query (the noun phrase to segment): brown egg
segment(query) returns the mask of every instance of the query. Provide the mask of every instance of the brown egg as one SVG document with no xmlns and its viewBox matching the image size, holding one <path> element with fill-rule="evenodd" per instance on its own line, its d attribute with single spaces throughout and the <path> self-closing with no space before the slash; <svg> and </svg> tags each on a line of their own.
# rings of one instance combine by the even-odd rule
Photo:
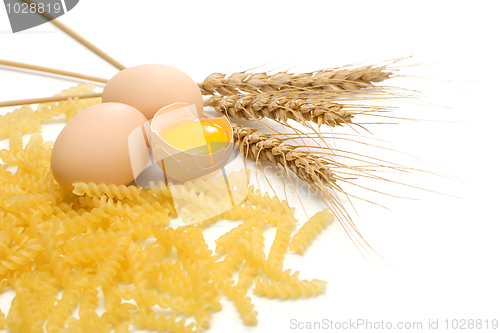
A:
<svg viewBox="0 0 500 333">
<path fill-rule="evenodd" d="M 158 64 L 147 64 L 140 65 L 123 70 L 110 79 L 103 90 L 102 102 L 117 102 L 131 105 L 143 113 L 148 119 L 152 119 L 155 114 L 163 107 L 173 103 L 184 102 L 190 105 L 195 103 L 200 119 L 203 112 L 203 98 L 197 83 L 186 74 L 180 70 L 170 66 Z"/>
<path fill-rule="evenodd" d="M 146 146 L 145 133 L 149 136 L 150 130 L 149 123 L 143 114 L 131 106 L 119 103 L 103 103 L 88 108 L 82 111 L 69 122 L 60 133 L 54 144 L 51 159 L 52 172 L 57 182 L 63 187 L 69 190 L 73 189 L 72 182 L 90 182 L 120 185 L 126 185 L 134 180 L 134 171 L 137 171 L 137 163 L 144 167 L 150 159 L 137 161 L 140 157 L 134 156 L 131 161 L 130 151 L 138 151 L 137 147 Z"/>
</svg>

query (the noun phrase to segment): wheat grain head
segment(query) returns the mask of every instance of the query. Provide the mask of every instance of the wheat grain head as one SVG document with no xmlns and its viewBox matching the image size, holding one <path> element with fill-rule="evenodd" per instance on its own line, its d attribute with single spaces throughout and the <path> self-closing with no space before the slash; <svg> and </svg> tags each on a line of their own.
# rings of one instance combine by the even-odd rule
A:
<svg viewBox="0 0 500 333">
<path fill-rule="evenodd" d="M 271 75 L 267 73 L 253 73 L 239 72 L 226 75 L 219 73 L 214 73 L 205 78 L 203 82 L 197 83 L 203 95 L 232 95 L 244 92 L 251 93 L 258 93 L 276 91 L 288 91 L 293 90 L 310 91 L 308 90 L 335 92 L 358 91 L 362 89 L 375 87 L 374 83 L 381 82 L 395 75 L 387 66 L 369 66 L 371 65 L 352 69 L 350 68 L 342 68 L 326 69 L 313 72 L 296 74 L 285 72 L 280 72 Z"/>
</svg>

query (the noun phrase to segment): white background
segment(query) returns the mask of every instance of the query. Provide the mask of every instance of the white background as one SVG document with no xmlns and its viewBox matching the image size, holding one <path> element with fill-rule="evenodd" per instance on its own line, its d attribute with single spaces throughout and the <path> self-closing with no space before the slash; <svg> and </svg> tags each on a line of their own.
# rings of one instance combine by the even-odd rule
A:
<svg viewBox="0 0 500 333">
<path fill-rule="evenodd" d="M 454 196 L 458 198 L 379 183 L 368 184 L 378 190 L 409 196 L 420 200 L 397 199 L 363 192 L 366 196 L 389 209 L 354 200 L 359 216 L 352 212 L 353 219 L 369 242 L 395 269 L 374 264 L 372 260 L 365 261 L 348 241 L 337 222 L 324 231 L 303 256 L 289 255 L 285 265 L 301 271 L 301 278 L 328 280 L 328 292 L 316 298 L 284 301 L 252 297 L 260 314 L 257 327 L 244 327 L 232 303 L 224 300 L 223 311 L 213 314 L 210 331 L 295 332 L 289 320 L 307 321 L 365 319 L 374 322 L 422 321 L 425 329 L 429 320 L 438 320 L 442 331 L 445 319 L 500 319 L 499 218 L 498 134 L 499 114 L 498 99 L 499 53 L 496 49 L 499 27 L 495 1 L 417 1 L 356 1 L 255 1 L 244 3 L 233 1 L 114 1 L 83 0 L 60 20 L 127 66 L 149 63 L 163 63 L 182 69 L 198 82 L 213 72 L 244 70 L 273 61 L 266 69 L 298 65 L 293 71 L 313 70 L 367 60 L 378 61 L 413 54 L 404 64 L 425 64 L 400 71 L 405 77 L 390 79 L 387 84 L 421 91 L 419 101 L 391 102 L 397 109 L 395 116 L 433 120 L 417 122 L 401 120 L 399 125 L 374 125 L 369 128 L 375 138 L 390 141 L 383 145 L 412 155 L 355 146 L 361 152 L 428 171 L 450 175 L 461 182 L 421 172 L 393 176 L 395 180 Z M 0 11 L 0 59 L 19 61 L 109 78 L 118 71 L 50 24 L 12 35 L 4 7 Z M 49 96 L 79 82 L 0 67 L 0 101 Z M 45 125 L 42 132 L 46 140 L 54 140 L 65 122 L 55 120 Z M 322 208 L 320 199 L 303 197 L 309 215 Z M 5 314 L 9 307 L 8 295 L 3 295 L 0 307 Z M 296 200 L 299 216 L 304 223 L 305 216 Z M 0 142 L 2 148 L 8 144 L 5 140 Z M 1 114 L 14 108 L 3 108 Z"/>
</svg>

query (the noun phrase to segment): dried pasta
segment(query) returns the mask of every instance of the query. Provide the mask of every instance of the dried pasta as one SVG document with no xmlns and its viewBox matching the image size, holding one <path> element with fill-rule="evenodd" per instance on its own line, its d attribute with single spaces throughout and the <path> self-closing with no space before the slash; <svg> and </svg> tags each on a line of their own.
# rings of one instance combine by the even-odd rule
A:
<svg viewBox="0 0 500 333">
<path fill-rule="evenodd" d="M 9 138 L 11 128 L 14 127 L 22 133 L 25 134 L 30 132 L 34 132 L 40 128 L 40 121 L 34 117 L 34 111 L 31 107 L 27 106 L 23 106 L 20 108 L 15 110 L 4 115 L 0 115 L 0 138 Z"/>
<path fill-rule="evenodd" d="M 297 232 L 293 237 L 290 243 L 289 247 L 290 251 L 294 251 L 299 253 L 303 253 L 309 241 L 311 241 L 315 235 L 325 227 L 329 222 L 333 221 L 334 216 L 330 213 L 328 209 L 326 209 L 317 213 L 308 220 Z"/>
<path fill-rule="evenodd" d="M 258 215 L 252 217 L 248 219 L 243 223 L 234 228 L 220 237 L 215 241 L 216 247 L 216 252 L 218 253 L 224 250 L 228 251 L 230 247 L 234 247 L 238 239 L 245 234 L 255 228 L 261 228 L 260 222 L 262 219 L 262 217 Z"/>
<path fill-rule="evenodd" d="M 280 213 L 283 215 L 293 213 L 294 209 L 290 207 L 286 201 L 280 201 L 278 197 L 276 196 L 271 197 L 266 191 L 263 195 L 260 189 L 255 189 L 254 184 L 249 186 L 248 198 L 251 202 L 255 204 L 259 204 L 263 206 L 267 206 Z"/>
<path fill-rule="evenodd" d="M 256 325 L 258 312 L 254 310 L 255 306 L 251 302 L 250 297 L 246 296 L 247 291 L 245 286 L 240 285 L 236 284 L 231 280 L 224 280 L 220 285 L 225 294 L 234 301 L 237 308 L 245 324 L 250 325 Z"/>
<path fill-rule="evenodd" d="M 211 274 L 213 280 L 218 282 L 223 280 L 232 275 L 234 271 L 238 269 L 240 265 L 243 260 L 243 257 L 241 253 L 237 248 L 232 248 L 222 261 L 217 262 L 217 263 L 213 270 Z"/>
<path fill-rule="evenodd" d="M 250 262 L 245 262 L 242 268 L 239 273 L 238 278 L 238 284 L 246 286 L 252 282 L 255 277 L 258 273 L 258 268 L 252 266 Z"/>
<path fill-rule="evenodd" d="M 196 302 L 194 316 L 197 328 L 201 327 L 205 328 L 209 327 L 208 321 L 211 317 L 209 310 L 212 306 L 211 298 L 213 293 L 211 288 L 214 288 L 214 282 L 210 280 L 210 271 L 208 265 L 208 261 L 198 261 L 193 264 L 191 278 L 192 276 L 192 284 L 194 285 L 195 297 Z"/>
<path fill-rule="evenodd" d="M 79 309 L 79 316 L 81 317 L 85 317 L 89 315 L 87 314 L 94 312 L 97 307 L 98 301 L 98 290 L 94 288 L 90 288 L 86 290 L 82 293 Z"/>
<path fill-rule="evenodd" d="M 23 325 L 23 320 L 24 318 L 20 307 L 19 300 L 20 296 L 16 295 L 12 300 L 10 309 L 8 314 L 6 318 L 6 324 L 7 328 L 11 331 L 19 331 Z"/>
<path fill-rule="evenodd" d="M 22 286 L 22 282 L 18 281 L 15 286 L 16 296 L 18 296 L 21 310 L 22 314 L 25 319 L 25 323 L 27 327 L 30 332 L 38 332 L 43 333 L 43 327 L 46 319 L 42 315 L 37 309 L 35 298 L 30 289 Z"/>
<path fill-rule="evenodd" d="M 15 154 L 21 151 L 23 147 L 23 142 L 22 138 L 23 134 L 21 130 L 15 129 L 13 129 L 9 134 L 9 149 L 12 154 Z"/>
<path fill-rule="evenodd" d="M 59 102 L 41 104 L 35 109 L 29 106 L 23 106 L 0 117 L 0 139 L 9 139 L 9 149 L 0 149 L 0 158 L 4 164 L 17 169 L 13 171 L 0 164 L 0 294 L 9 289 L 16 291 L 7 314 L 0 312 L 0 329 L 5 327 L 14 332 L 89 332 L 129 332 L 132 326 L 176 332 L 200 332 L 209 327 L 212 314 L 223 309 L 220 300 L 225 295 L 234 302 L 245 325 L 256 325 L 258 316 L 250 297 L 251 283 L 255 284 L 254 294 L 270 297 L 295 298 L 301 295 L 311 296 L 322 292 L 327 284 L 320 280 L 299 280 L 298 271 L 284 270 L 282 264 L 290 239 L 290 226 L 296 223 L 293 208 L 283 201 L 248 185 L 249 170 L 245 168 L 229 174 L 179 184 L 151 183 L 146 187 L 75 182 L 73 192 L 60 188 L 51 173 L 50 162 L 53 142 L 44 140 L 38 131 L 45 120 L 64 115 L 68 121 L 85 108 L 100 103 L 100 98 L 79 100 L 75 98 Z M 204 228 L 223 219 L 235 221 L 234 226 L 215 240 L 215 252 L 210 249 L 204 237 Z M 267 258 L 263 251 L 265 246 L 264 227 L 276 228 L 276 235 Z M 62 94 L 82 94 L 94 88 L 91 84 L 82 84 L 66 90 Z M 317 228 L 330 214 L 321 212 L 320 217 L 306 223 L 303 228 Z M 290 250 L 301 248 L 291 244 L 303 244 L 305 232 L 299 230 L 290 243 Z M 96 313 L 100 301 L 99 290 L 103 292 L 105 312 L 100 315 Z M 169 226 L 172 219 L 179 216 L 187 223 L 175 228 Z M 155 305 L 173 314 L 157 315 L 153 309 Z M 33 133 L 28 140 L 23 140 L 26 133 Z M 195 320 L 189 324 L 186 317 Z"/>
<path fill-rule="evenodd" d="M 108 184 L 101 183 L 97 184 L 92 182 L 86 183 L 78 182 L 73 184 L 74 188 L 73 193 L 80 195 L 86 195 L 92 197 L 100 197 L 105 194 L 109 198 L 117 198 L 121 200 L 125 198 L 132 200 L 141 199 L 141 192 L 139 187 L 133 186 L 120 185 Z"/>
<path fill-rule="evenodd" d="M 269 262 L 273 261 L 277 263 L 282 263 L 287 249 L 290 241 L 290 237 L 291 231 L 286 225 L 278 225 L 275 237 L 270 250 L 267 260 Z"/>
<path fill-rule="evenodd" d="M 24 106 L 4 115 L 0 115 L 0 138 L 8 138 L 11 128 L 15 128 L 23 134 L 37 131 L 41 126 L 42 122 L 64 113 L 68 121 L 72 119 L 79 111 L 96 104 L 100 103 L 101 98 L 93 98 L 80 100 L 76 99 L 70 99 L 61 102 L 45 103 L 41 104 L 35 112 L 30 106 Z M 60 95 L 70 95 L 83 94 L 95 88 L 92 84 L 87 83 L 62 91 Z"/>
<path fill-rule="evenodd" d="M 168 190 L 163 182 L 156 183 L 151 182 L 150 186 L 156 193 L 171 196 L 175 202 L 177 210 L 180 210 L 183 221 L 189 224 L 208 224 L 222 217 L 228 211 L 237 206 L 246 199 L 248 193 L 247 184 L 248 171 L 245 168 L 240 171 L 231 173 L 228 178 L 221 176 L 216 179 L 210 178 L 205 181 L 198 179 L 193 182 L 189 181 L 183 184 L 168 184 Z"/>
<path fill-rule="evenodd" d="M 284 281 L 279 281 L 255 278 L 255 285 L 254 292 L 259 295 L 266 296 L 273 298 L 278 297 L 285 299 L 292 298 L 297 298 L 301 296 L 309 297 L 309 296 L 322 293 L 326 288 L 326 281 L 318 280 L 311 280 L 313 281 L 304 280 L 297 283 L 291 283 Z"/>
</svg>

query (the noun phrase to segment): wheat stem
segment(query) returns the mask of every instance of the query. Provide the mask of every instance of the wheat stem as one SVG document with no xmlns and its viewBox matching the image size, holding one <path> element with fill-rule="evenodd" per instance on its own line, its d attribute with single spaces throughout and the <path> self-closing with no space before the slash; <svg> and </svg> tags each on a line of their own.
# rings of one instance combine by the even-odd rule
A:
<svg viewBox="0 0 500 333">
<path fill-rule="evenodd" d="M 15 100 L 0 102 L 0 107 L 4 107 L 24 105 L 39 104 L 43 103 L 56 102 L 64 101 L 70 99 L 84 99 L 97 98 L 102 96 L 102 93 L 85 93 L 87 94 L 73 95 L 62 95 L 51 97 L 40 98 L 28 99 Z"/>
<path fill-rule="evenodd" d="M 116 67 L 117 69 L 122 70 L 127 67 L 116 60 L 99 48 L 65 25 L 57 19 L 56 19 L 47 11 L 41 12 L 37 12 L 70 36 L 79 42 L 93 52 L 109 63 Z M 38 5 L 38 3 L 30 0 L 21 0 L 28 4 L 34 4 Z"/>
<path fill-rule="evenodd" d="M 41 66 L 23 63 L 0 59 L 0 65 L 20 68 L 49 73 L 55 74 L 63 76 L 72 77 L 86 80 L 94 82 L 105 83 L 109 81 L 103 78 L 67 71 L 52 68 Z"/>
</svg>

